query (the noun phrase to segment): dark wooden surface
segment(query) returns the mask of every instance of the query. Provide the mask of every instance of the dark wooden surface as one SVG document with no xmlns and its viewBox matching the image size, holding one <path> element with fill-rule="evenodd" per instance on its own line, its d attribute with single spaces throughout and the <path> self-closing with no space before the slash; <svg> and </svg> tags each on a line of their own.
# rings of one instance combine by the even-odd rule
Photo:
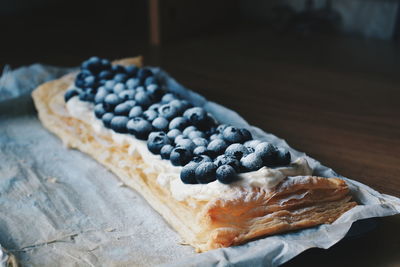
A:
<svg viewBox="0 0 400 267">
<path fill-rule="evenodd" d="M 215 101 L 237 111 L 252 124 L 286 139 L 292 147 L 304 152 L 336 170 L 340 174 L 366 184 L 381 192 L 400 197 L 400 65 L 399 44 L 374 40 L 362 40 L 332 36 L 298 36 L 291 34 L 279 35 L 263 30 L 252 29 L 227 32 L 168 43 L 159 49 L 147 47 L 143 40 L 128 39 L 125 44 L 107 41 L 91 50 L 86 46 L 77 53 L 65 54 L 47 44 L 44 56 L 39 53 L 30 53 L 26 58 L 17 53 L 5 53 L 0 64 L 9 63 L 14 67 L 39 61 L 51 64 L 73 66 L 83 59 L 84 55 L 94 55 L 113 57 L 129 56 L 143 54 L 147 64 L 161 66 L 184 85 L 204 95 L 210 100 Z M 400 266 L 400 215 L 381 219 L 377 227 L 368 233 L 355 239 L 343 241 L 328 250 L 314 249 L 301 254 L 285 266 L 344 266 Z M 67 49 L 60 44 L 61 49 Z"/>
</svg>

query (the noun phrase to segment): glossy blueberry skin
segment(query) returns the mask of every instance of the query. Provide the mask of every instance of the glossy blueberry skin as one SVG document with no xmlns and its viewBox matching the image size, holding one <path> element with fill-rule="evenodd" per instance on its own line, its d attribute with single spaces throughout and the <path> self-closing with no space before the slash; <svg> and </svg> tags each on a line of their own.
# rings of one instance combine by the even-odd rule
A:
<svg viewBox="0 0 400 267">
<path fill-rule="evenodd" d="M 199 164 L 194 162 L 190 162 L 184 166 L 181 171 L 180 176 L 181 179 L 183 183 L 188 184 L 196 184 L 198 183 L 196 179 L 195 171 Z"/>
<path fill-rule="evenodd" d="M 244 144 L 244 146 L 246 146 L 249 150 L 249 148 L 253 151 L 254 151 L 256 146 L 261 143 L 263 142 L 259 140 L 248 140 L 250 141 L 246 141 Z"/>
<path fill-rule="evenodd" d="M 126 72 L 126 70 L 124 66 L 117 64 L 116 65 L 112 65 L 111 69 L 114 74 L 123 73 L 125 74 Z"/>
<path fill-rule="evenodd" d="M 190 139 L 182 138 L 184 139 L 177 140 L 176 143 L 177 146 L 183 147 L 187 149 L 191 152 L 196 148 L 196 146 Z"/>
<path fill-rule="evenodd" d="M 138 71 L 138 67 L 134 65 L 128 65 L 130 66 L 126 66 L 125 69 L 126 74 L 130 77 L 134 77 L 136 76 Z"/>
<path fill-rule="evenodd" d="M 271 144 L 267 142 L 260 142 L 254 149 L 254 153 L 258 155 L 262 160 L 264 165 L 271 167 L 275 165 L 276 163 L 276 159 L 277 151 L 276 147 Z"/>
<path fill-rule="evenodd" d="M 241 143 L 243 143 L 247 141 L 252 140 L 252 135 L 249 130 L 245 129 L 246 128 L 241 128 L 240 130 L 242 137 Z"/>
<path fill-rule="evenodd" d="M 129 114 L 129 118 L 132 118 L 137 117 L 142 115 L 143 111 L 142 107 L 138 106 L 134 106 L 130 111 Z"/>
<path fill-rule="evenodd" d="M 109 80 L 105 82 L 104 87 L 107 91 L 112 92 L 113 92 L 113 89 L 116 83 L 114 80 Z"/>
<path fill-rule="evenodd" d="M 197 131 L 197 128 L 194 126 L 190 126 L 186 127 L 183 131 L 183 135 L 185 136 L 188 136 L 190 132 L 195 131 Z"/>
<path fill-rule="evenodd" d="M 118 94 L 119 98 L 121 98 L 123 101 L 128 100 L 134 100 L 135 96 L 135 91 L 133 90 L 128 89 L 123 91 Z"/>
<path fill-rule="evenodd" d="M 130 111 L 135 105 L 135 101 L 133 100 L 130 100 L 126 101 L 117 105 L 114 109 L 114 114 L 117 115 L 121 115 L 128 116 Z"/>
<path fill-rule="evenodd" d="M 192 138 L 193 143 L 197 146 L 202 146 L 206 147 L 208 145 L 208 141 L 204 138 L 198 137 L 193 139 Z"/>
<path fill-rule="evenodd" d="M 167 135 L 170 139 L 170 140 L 174 141 L 177 136 L 182 134 L 180 130 L 176 129 L 170 129 L 172 130 L 168 131 Z"/>
<path fill-rule="evenodd" d="M 103 102 L 105 98 L 109 93 L 104 87 L 99 87 L 95 96 L 94 102 L 97 104 L 99 103 L 103 103 Z"/>
<path fill-rule="evenodd" d="M 80 94 L 80 90 L 76 88 L 72 88 L 72 89 L 67 90 L 64 95 L 64 98 L 65 102 L 69 102 L 67 101 L 72 98 L 74 96 L 78 96 Z"/>
<path fill-rule="evenodd" d="M 146 92 L 142 91 L 138 91 L 138 88 L 141 88 L 139 87 L 135 90 L 137 90 L 135 97 L 135 101 L 140 105 L 144 107 L 146 107 L 152 104 L 152 100 Z"/>
<path fill-rule="evenodd" d="M 203 108 L 199 107 L 194 107 L 186 110 L 183 114 L 183 116 L 187 118 L 190 122 L 192 124 L 197 127 L 203 128 L 207 123 L 208 125 L 208 117 L 207 113 Z"/>
<path fill-rule="evenodd" d="M 214 133 L 216 134 L 212 134 L 209 138 L 211 142 L 212 141 L 216 139 L 223 139 L 223 138 L 222 134 L 220 134 Z"/>
<path fill-rule="evenodd" d="M 176 117 L 178 115 L 178 111 L 177 108 L 169 104 L 163 104 L 165 105 L 161 105 L 158 109 L 158 113 L 162 116 L 169 120 Z"/>
<path fill-rule="evenodd" d="M 115 75 L 113 79 L 115 81 L 118 83 L 125 83 L 128 78 L 128 76 L 124 73 L 119 73 L 115 74 Z"/>
<path fill-rule="evenodd" d="M 110 124 L 111 130 L 112 128 L 115 132 L 122 133 L 126 133 L 128 132 L 127 128 L 127 124 L 129 120 L 129 118 L 125 116 L 114 116 L 111 121 Z"/>
<path fill-rule="evenodd" d="M 157 112 L 153 110 L 147 109 L 149 110 L 144 111 L 142 115 L 142 117 L 149 121 L 150 122 L 151 122 L 159 116 Z"/>
<path fill-rule="evenodd" d="M 137 76 L 140 80 L 143 83 L 147 77 L 152 76 L 153 76 L 153 74 L 151 70 L 147 68 L 140 68 L 138 71 Z"/>
<path fill-rule="evenodd" d="M 223 137 L 227 142 L 234 143 L 241 143 L 242 139 L 242 135 L 240 130 L 241 129 L 233 126 L 227 126 L 223 131 Z"/>
<path fill-rule="evenodd" d="M 162 105 L 159 103 L 155 103 L 151 105 L 151 107 L 150 105 L 148 109 L 151 110 L 157 111 L 158 113 L 158 108 Z"/>
<path fill-rule="evenodd" d="M 175 166 L 183 166 L 190 162 L 190 161 L 192 158 L 192 154 L 187 148 L 178 146 L 173 149 L 170 154 L 170 159 L 171 163 Z"/>
<path fill-rule="evenodd" d="M 203 133 L 205 132 L 197 131 L 192 131 L 188 134 L 188 138 L 191 139 L 200 138 L 204 138 L 207 136 Z"/>
<path fill-rule="evenodd" d="M 95 74 L 96 73 L 98 73 L 102 68 L 102 63 L 100 58 L 98 57 L 92 57 L 82 63 L 81 67 L 82 69 L 86 69 Z"/>
<path fill-rule="evenodd" d="M 84 90 L 86 91 L 81 91 L 79 95 L 79 99 L 82 101 L 90 102 L 94 102 L 94 98 L 95 98 L 94 94 L 90 93 L 90 90 Z"/>
<path fill-rule="evenodd" d="M 216 180 L 216 178 L 215 176 L 217 167 L 214 163 L 210 162 L 204 162 L 200 164 L 199 165 L 195 171 L 195 176 L 198 183 L 202 184 L 206 184 Z"/>
<path fill-rule="evenodd" d="M 119 94 L 125 90 L 126 88 L 124 83 L 119 82 L 115 84 L 113 88 L 113 92 L 118 95 Z"/>
<path fill-rule="evenodd" d="M 276 150 L 276 158 L 275 160 L 276 166 L 286 166 L 290 164 L 291 162 L 291 155 L 289 151 L 286 149 L 281 147 Z"/>
<path fill-rule="evenodd" d="M 239 171 L 240 169 L 240 162 L 235 158 L 225 155 L 220 155 L 214 160 L 214 164 L 218 167 L 222 166 L 223 165 L 229 165 L 233 167 L 236 171 Z"/>
<path fill-rule="evenodd" d="M 144 81 L 144 85 L 147 86 L 151 84 L 156 84 L 157 82 L 154 76 L 151 76 L 147 77 Z"/>
<path fill-rule="evenodd" d="M 165 145 L 161 148 L 160 153 L 162 159 L 169 159 L 171 153 L 174 148 L 172 145 L 168 144 L 166 145 Z"/>
<path fill-rule="evenodd" d="M 155 102 L 159 102 L 164 94 L 164 90 L 160 87 L 159 86 L 154 84 L 149 84 L 151 85 L 147 86 L 147 92 L 152 98 Z"/>
<path fill-rule="evenodd" d="M 168 127 L 169 121 L 163 117 L 156 117 L 152 122 L 153 127 L 158 131 L 164 131 L 168 129 Z"/>
<path fill-rule="evenodd" d="M 181 131 L 185 129 L 187 127 L 188 123 L 187 119 L 183 117 L 176 117 L 172 119 L 169 124 L 169 129 L 177 129 Z"/>
<path fill-rule="evenodd" d="M 151 134 L 150 132 L 147 142 L 147 146 L 150 151 L 154 154 L 159 154 L 162 147 L 167 144 L 170 144 L 170 141 L 165 132 L 153 132 Z"/>
<path fill-rule="evenodd" d="M 206 162 L 213 162 L 211 158 L 206 155 L 197 155 L 199 156 L 194 156 L 191 161 L 199 164 Z"/>
<path fill-rule="evenodd" d="M 152 125 L 146 120 L 140 117 L 136 117 L 130 119 L 127 124 L 127 129 L 129 133 L 135 135 L 135 137 L 141 140 L 146 140 L 149 134 L 153 129 Z"/>
<path fill-rule="evenodd" d="M 239 143 L 236 143 L 229 145 L 225 151 L 225 154 L 228 156 L 236 158 L 238 160 L 239 160 L 244 156 L 248 154 L 249 154 L 249 150 L 243 145 Z"/>
<path fill-rule="evenodd" d="M 127 80 L 126 83 L 125 82 L 127 88 L 130 89 L 134 89 L 138 86 L 139 86 L 140 81 L 138 80 L 140 79 L 131 78 Z"/>
<path fill-rule="evenodd" d="M 193 155 L 197 156 L 202 155 L 208 155 L 209 153 L 209 152 L 205 146 L 197 146 L 193 151 Z"/>
<path fill-rule="evenodd" d="M 84 83 L 83 87 L 86 88 L 91 88 L 95 87 L 96 83 L 96 80 L 94 76 L 88 76 L 84 78 Z"/>
<path fill-rule="evenodd" d="M 168 103 L 173 100 L 176 99 L 176 95 L 175 97 L 172 93 L 168 93 L 164 95 L 161 100 L 162 103 Z"/>
<path fill-rule="evenodd" d="M 174 142 L 176 144 L 180 142 L 181 140 L 186 139 L 184 135 L 179 135 L 175 137 Z"/>
<path fill-rule="evenodd" d="M 110 128 L 110 124 L 112 119 L 114 116 L 114 114 L 110 112 L 105 113 L 102 117 L 102 121 L 105 127 Z"/>
<path fill-rule="evenodd" d="M 184 100 L 173 99 L 168 103 L 170 104 L 178 109 L 179 114 L 183 113 L 184 111 L 192 106 L 188 101 Z"/>
<path fill-rule="evenodd" d="M 98 79 L 101 80 L 107 80 L 111 79 L 113 75 L 111 71 L 108 70 L 105 70 L 101 71 L 98 75 Z"/>
<path fill-rule="evenodd" d="M 241 158 L 240 163 L 244 171 L 255 171 L 259 169 L 263 166 L 263 162 L 261 158 L 255 153 L 251 153 Z"/>
<path fill-rule="evenodd" d="M 115 94 L 108 94 L 104 99 L 104 106 L 107 111 L 112 111 L 115 107 L 116 106 L 121 103 L 121 99 Z"/>
<path fill-rule="evenodd" d="M 215 132 L 218 134 L 222 134 L 223 132 L 229 125 L 225 124 L 219 124 L 221 125 L 217 125 L 219 126 L 217 127 Z"/>
<path fill-rule="evenodd" d="M 233 182 L 237 179 L 237 174 L 235 170 L 232 166 L 228 165 L 223 165 L 219 167 L 218 167 L 216 171 L 216 177 L 218 181 L 224 184 L 229 184 Z"/>
<path fill-rule="evenodd" d="M 213 157 L 215 157 L 219 155 L 223 154 L 228 145 L 223 139 L 215 139 L 208 144 L 207 149 L 209 150 Z"/>
<path fill-rule="evenodd" d="M 98 103 L 100 104 L 96 104 L 96 106 L 94 108 L 94 112 L 96 117 L 100 119 L 102 118 L 102 117 L 106 112 L 106 110 L 104 108 L 102 103 Z"/>
</svg>

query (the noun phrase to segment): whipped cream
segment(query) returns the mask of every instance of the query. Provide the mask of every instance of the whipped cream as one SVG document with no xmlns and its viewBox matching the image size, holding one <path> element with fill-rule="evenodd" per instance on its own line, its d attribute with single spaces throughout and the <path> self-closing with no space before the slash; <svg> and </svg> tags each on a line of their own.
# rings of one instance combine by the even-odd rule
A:
<svg viewBox="0 0 400 267">
<path fill-rule="evenodd" d="M 71 116 L 80 120 L 92 126 L 95 132 L 104 136 L 110 136 L 115 143 L 120 144 L 129 144 L 128 154 L 133 155 L 137 152 L 142 158 L 148 168 L 143 171 L 146 173 L 158 173 L 157 182 L 164 187 L 168 187 L 173 197 L 179 201 L 183 201 L 189 198 L 206 201 L 227 194 L 227 195 L 239 191 L 245 187 L 258 187 L 267 191 L 273 188 L 288 176 L 311 175 L 312 171 L 305 158 L 299 158 L 289 166 L 274 168 L 263 167 L 256 171 L 238 174 L 238 181 L 227 185 L 221 183 L 217 180 L 207 184 L 184 184 L 180 178 L 180 174 L 182 167 L 175 166 L 168 160 L 161 159 L 159 155 L 152 154 L 148 149 L 145 141 L 139 140 L 129 134 L 123 134 L 117 133 L 110 129 L 104 127 L 102 121 L 96 118 L 94 114 L 94 103 L 80 101 L 76 95 L 70 99 L 66 105 L 68 111 Z"/>
</svg>

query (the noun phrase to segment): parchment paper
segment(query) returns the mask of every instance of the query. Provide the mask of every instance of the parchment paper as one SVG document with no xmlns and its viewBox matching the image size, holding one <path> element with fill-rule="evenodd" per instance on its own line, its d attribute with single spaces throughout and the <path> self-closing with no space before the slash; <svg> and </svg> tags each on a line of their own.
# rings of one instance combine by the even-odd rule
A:
<svg viewBox="0 0 400 267">
<path fill-rule="evenodd" d="M 358 182 L 345 178 L 355 199 L 361 204 L 345 214 L 332 224 L 256 240 L 241 246 L 215 250 L 197 255 L 191 247 L 180 244 L 180 238 L 154 210 L 134 191 L 121 185 L 118 179 L 98 163 L 81 152 L 64 148 L 60 140 L 43 128 L 37 118 L 29 93 L 35 87 L 46 80 L 58 77 L 70 70 L 36 64 L 13 71 L 8 71 L 0 80 L 0 244 L 16 256 L 23 265 L 59 266 L 150 266 L 162 264 L 168 266 L 276 266 L 285 262 L 307 249 L 313 247 L 328 248 L 344 237 L 354 221 L 367 218 L 393 215 L 400 212 L 400 199 L 380 193 Z M 238 114 L 215 103 L 207 102 L 203 97 L 184 88 L 162 70 L 154 69 L 163 78 L 170 88 L 196 104 L 201 105 L 214 114 L 219 121 L 240 126 L 249 126 Z M 294 157 L 305 155 L 288 147 L 285 141 L 254 127 L 250 128 L 254 136 L 289 148 Z M 315 175 L 326 176 L 340 176 L 331 169 L 308 157 L 309 162 L 315 171 Z"/>
</svg>

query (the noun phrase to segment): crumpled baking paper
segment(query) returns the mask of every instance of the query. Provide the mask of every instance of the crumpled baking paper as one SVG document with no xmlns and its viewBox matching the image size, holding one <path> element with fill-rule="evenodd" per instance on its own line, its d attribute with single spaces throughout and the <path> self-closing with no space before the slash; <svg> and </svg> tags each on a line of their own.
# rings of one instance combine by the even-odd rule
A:
<svg viewBox="0 0 400 267">
<path fill-rule="evenodd" d="M 227 248 L 196 254 L 191 247 L 181 244 L 181 239 L 139 194 L 121 184 L 115 176 L 94 160 L 81 152 L 64 148 L 60 140 L 43 128 L 36 115 L 29 92 L 42 82 L 56 78 L 70 70 L 36 64 L 13 71 L 7 70 L 0 80 L 0 244 L 16 256 L 22 265 L 57 266 L 152 266 L 156 265 L 175 266 L 277 266 L 289 260 L 305 250 L 313 247 L 328 248 L 343 238 L 355 221 L 368 218 L 393 215 L 400 212 L 400 199 L 380 193 L 360 183 L 343 177 L 348 183 L 352 194 L 360 205 L 347 212 L 332 224 L 259 239 L 240 246 Z M 171 89 L 197 105 L 203 106 L 221 122 L 250 128 L 255 137 L 289 148 L 295 158 L 306 154 L 291 149 L 285 141 L 251 126 L 235 112 L 212 102 L 208 102 L 201 96 L 183 87 L 161 70 L 154 68 Z M 316 175 L 331 177 L 340 175 L 311 158 L 307 158 Z"/>
</svg>

